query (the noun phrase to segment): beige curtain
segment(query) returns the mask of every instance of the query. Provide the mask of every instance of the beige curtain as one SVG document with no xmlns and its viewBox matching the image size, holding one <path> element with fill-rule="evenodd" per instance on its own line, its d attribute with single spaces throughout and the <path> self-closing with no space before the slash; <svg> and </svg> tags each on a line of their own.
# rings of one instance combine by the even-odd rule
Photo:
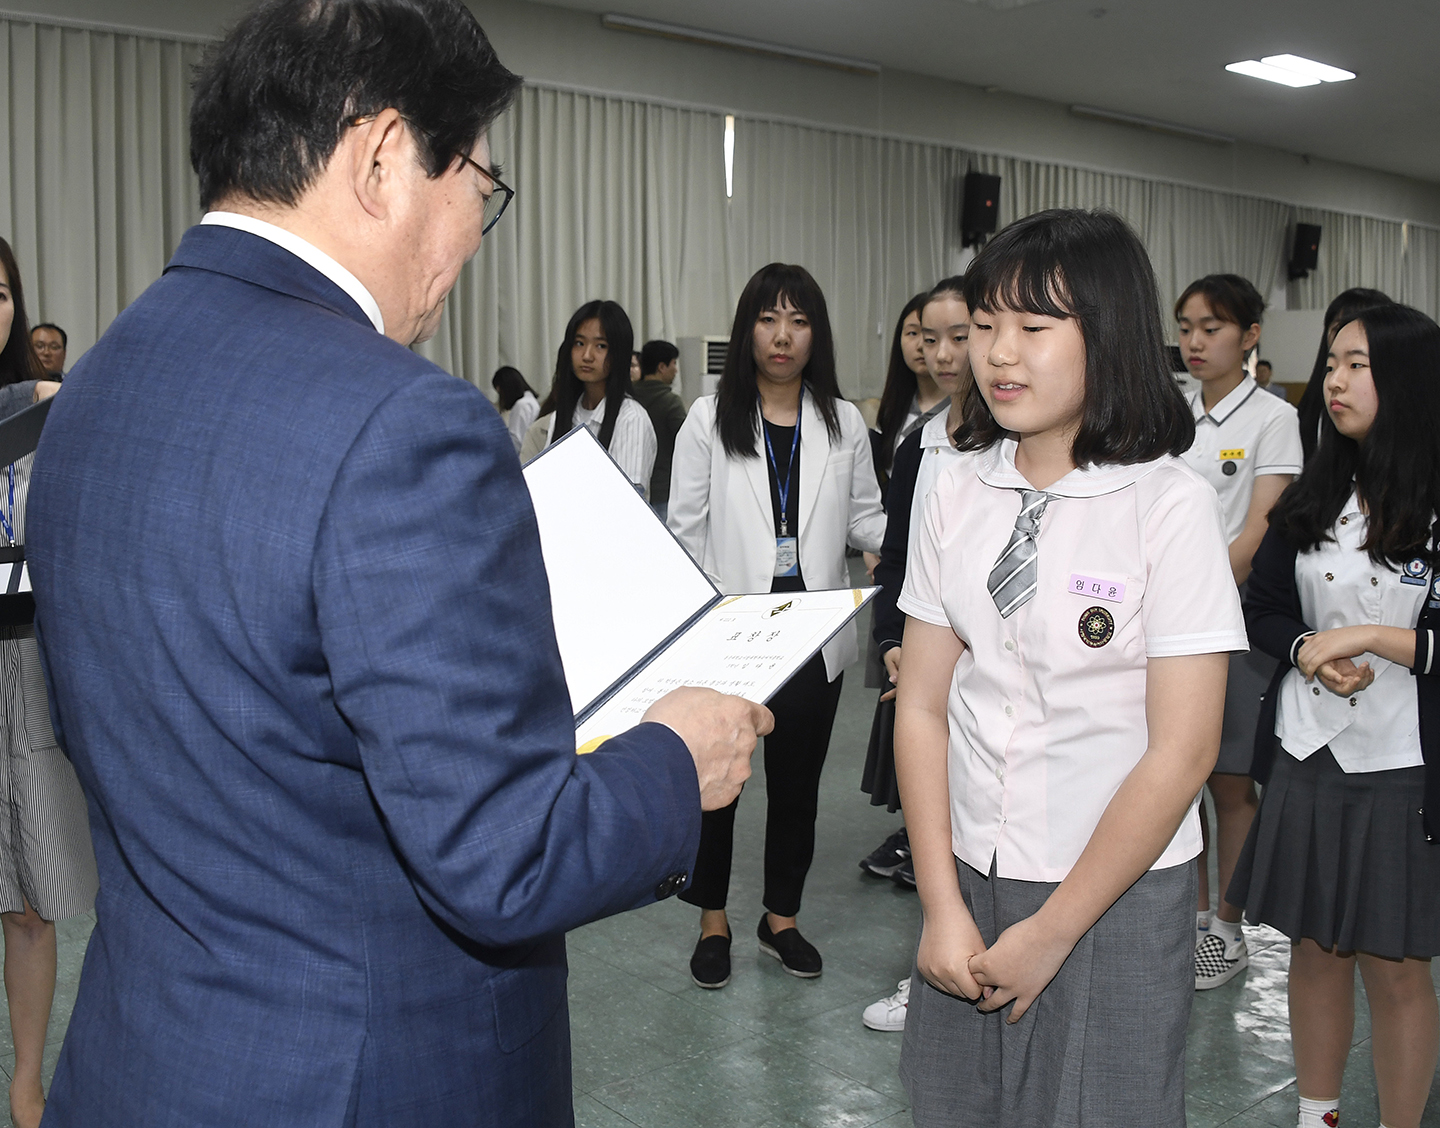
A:
<svg viewBox="0 0 1440 1128">
<path fill-rule="evenodd" d="M 1291 308 L 1320 308 L 1347 286 L 1370 285 L 1440 315 L 1440 230 L 1055 164 L 763 119 L 738 118 L 733 198 L 725 197 L 722 113 L 531 85 L 492 131 L 492 149 L 518 194 L 509 211 L 461 275 L 435 339 L 419 348 L 446 369 L 487 389 L 495 367 L 514 363 L 542 393 L 548 387 L 561 332 L 576 306 L 596 296 L 619 300 L 631 315 L 637 339 L 728 333 L 738 292 L 756 268 L 775 260 L 803 263 L 827 294 L 843 389 L 852 397 L 879 393 L 895 314 L 911 295 L 957 269 L 960 185 L 968 168 L 1001 175 L 1000 223 L 1052 206 L 1109 206 L 1133 223 L 1151 254 L 1163 308 L 1194 278 L 1217 270 L 1243 273 L 1267 295 L 1284 283 L 1290 231 L 1296 220 L 1323 225 L 1320 267 L 1288 290 Z M 0 232 L 16 246 L 33 319 L 55 320 L 70 331 L 72 362 L 160 272 L 184 230 L 199 218 L 186 134 L 190 76 L 202 48 L 192 43 L 0 18 L 0 90 L 9 110 L 0 116 Z"/>
</svg>

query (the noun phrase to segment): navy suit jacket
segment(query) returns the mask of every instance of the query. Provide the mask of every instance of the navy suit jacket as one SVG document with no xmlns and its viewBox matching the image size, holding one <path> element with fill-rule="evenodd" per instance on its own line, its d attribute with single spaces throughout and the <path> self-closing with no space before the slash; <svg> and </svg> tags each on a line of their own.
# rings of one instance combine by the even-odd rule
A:
<svg viewBox="0 0 1440 1128">
<path fill-rule="evenodd" d="M 96 922 L 44 1123 L 70 1126 L 568 1125 L 572 1121 L 564 930 L 677 891 L 698 850 L 698 779 L 684 743 L 666 727 L 648 724 L 578 758 L 533 512 L 509 435 L 480 392 L 377 333 L 345 292 L 290 253 L 250 233 L 208 225 L 189 230 L 165 273 L 74 367 L 42 433 L 29 500 L 29 553 L 57 730 L 86 792 L 100 875 Z"/>
</svg>

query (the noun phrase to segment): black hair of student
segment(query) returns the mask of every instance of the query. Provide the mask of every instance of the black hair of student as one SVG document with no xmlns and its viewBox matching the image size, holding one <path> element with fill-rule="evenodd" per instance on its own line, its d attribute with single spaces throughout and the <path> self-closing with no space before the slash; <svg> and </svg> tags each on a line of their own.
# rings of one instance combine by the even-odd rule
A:
<svg viewBox="0 0 1440 1128">
<path fill-rule="evenodd" d="M 1440 565 L 1430 549 L 1432 522 L 1440 507 L 1440 386 L 1440 324 L 1412 307 L 1392 303 L 1363 310 L 1353 320 L 1365 328 L 1371 373 L 1378 401 L 1376 419 L 1362 444 L 1339 433 L 1327 411 L 1322 421 L 1318 448 L 1298 479 L 1285 490 L 1270 514 L 1270 524 L 1298 551 L 1308 551 L 1331 539 L 1330 531 L 1354 488 L 1368 510 L 1368 532 L 1364 547 L 1374 564 L 1400 566 L 1419 554 Z"/>
<path fill-rule="evenodd" d="M 552 389 L 555 416 L 551 441 L 558 441 L 572 429 L 575 409 L 583 398 L 584 384 L 574 372 L 571 356 L 572 346 L 582 324 L 591 319 L 598 320 L 606 342 L 606 404 L 598 439 L 608 451 L 622 405 L 629 392 L 629 359 L 633 353 L 633 328 L 625 311 L 616 301 L 592 300 L 579 307 L 568 323 L 564 339 L 559 347 Z"/>
<path fill-rule="evenodd" d="M 0 386 L 31 380 L 49 379 L 32 345 L 25 307 L 22 281 L 12 248 L 4 238 L 0 238 L 0 263 L 8 283 L 14 312 L 9 336 L 0 350 Z"/>
<path fill-rule="evenodd" d="M 44 329 L 52 331 L 61 336 L 62 342 L 62 348 L 68 349 L 68 336 L 63 328 L 53 323 L 47 322 L 42 322 L 31 327 L 30 332 L 32 334 L 36 331 Z"/>
<path fill-rule="evenodd" d="M 503 410 L 508 410 L 527 393 L 534 394 L 534 390 L 528 383 L 518 369 L 511 366 L 503 366 L 497 370 L 492 378 L 492 386 L 496 390 L 499 407 Z"/>
<path fill-rule="evenodd" d="M 905 321 L 913 314 L 918 315 L 931 294 L 926 291 L 913 296 L 902 309 L 895 325 L 886 376 L 877 413 L 877 428 L 882 438 L 876 451 L 877 472 L 888 475 L 893 459 L 895 440 L 903 426 L 918 389 L 918 379 L 904 358 L 902 344 Z"/>
<path fill-rule="evenodd" d="M 753 340 L 754 329 L 762 313 L 788 303 L 807 317 L 812 329 L 811 352 L 801 377 L 823 418 L 832 444 L 841 435 L 836 403 L 841 397 L 836 372 L 833 337 L 823 292 L 811 274 L 803 266 L 771 263 L 757 271 L 747 283 L 738 301 L 725 360 L 716 395 L 716 421 L 723 448 L 731 457 L 754 457 L 758 452 L 760 413 Z"/>
<path fill-rule="evenodd" d="M 1344 291 L 1333 299 L 1325 313 L 1324 328 L 1310 376 L 1297 406 L 1303 452 L 1306 461 L 1315 453 L 1321 421 L 1328 416 L 1324 406 L 1323 384 L 1327 369 L 1329 348 L 1338 327 L 1356 317 L 1365 310 L 1391 304 L 1392 299 L 1377 289 L 1357 287 Z"/>
<path fill-rule="evenodd" d="M 678 348 L 672 343 L 662 340 L 653 340 L 645 343 L 640 352 L 642 378 L 656 374 L 661 366 L 668 364 L 679 356 Z"/>
<path fill-rule="evenodd" d="M 459 0 L 268 0 L 245 15 L 221 42 L 210 48 L 197 71 L 190 120 L 190 162 L 198 176 L 203 209 L 232 194 L 290 207 L 297 203 L 330 159 L 344 130 L 357 119 L 393 108 L 414 128 L 414 139 L 429 175 L 437 178 L 471 150 L 490 124 L 510 105 L 522 81 L 501 64 L 473 13 Z"/>
<path fill-rule="evenodd" d="M 1242 276 L 1231 274 L 1212 274 L 1192 282 L 1182 293 L 1174 305 L 1174 317 L 1179 320 L 1185 305 L 1192 296 L 1200 295 L 1215 318 L 1238 326 L 1243 334 L 1252 326 L 1262 323 L 1266 302 L 1254 285 Z"/>
<path fill-rule="evenodd" d="M 1267 359 L 1262 358 L 1256 360 L 1256 365 L 1257 369 L 1260 365 L 1273 368 L 1272 362 Z"/>
<path fill-rule="evenodd" d="M 1033 214 L 1011 224 L 985 246 L 966 272 L 964 295 L 974 323 L 978 313 L 1002 309 L 1077 321 L 1085 347 L 1085 385 L 1081 424 L 1071 449 L 1075 464 L 1133 464 L 1184 453 L 1194 442 L 1194 417 L 1171 373 L 1152 263 L 1138 237 L 1120 216 L 1105 210 L 1054 209 Z M 965 403 L 964 421 L 954 436 L 959 450 L 983 450 L 1006 437 L 980 392 L 978 371 Z"/>
</svg>

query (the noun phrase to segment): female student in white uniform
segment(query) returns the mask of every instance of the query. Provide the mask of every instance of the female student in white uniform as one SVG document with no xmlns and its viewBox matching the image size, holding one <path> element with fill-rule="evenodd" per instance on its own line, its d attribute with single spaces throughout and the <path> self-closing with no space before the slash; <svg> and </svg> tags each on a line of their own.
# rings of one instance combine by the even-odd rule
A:
<svg viewBox="0 0 1440 1128">
<path fill-rule="evenodd" d="M 1184 1045 L 1193 987 L 1193 908 L 1200 837 L 1195 800 L 1218 752 L 1228 651 L 1246 648 L 1244 628 L 1214 490 L 1178 458 L 1193 443 L 1194 421 L 1168 369 L 1153 271 L 1138 238 L 1118 217 L 1105 212 L 1049 211 L 1019 220 L 986 245 L 965 276 L 974 390 L 957 441 L 963 452 L 932 488 L 899 606 L 908 615 L 897 706 L 896 761 L 924 916 L 900 1062 L 916 1127 L 1184 1125 Z"/>
<path fill-rule="evenodd" d="M 960 456 L 952 441 L 964 418 L 964 407 L 972 381 L 968 357 L 969 312 L 963 297 L 963 276 L 943 279 L 927 296 L 921 308 L 923 356 L 936 384 L 949 393 L 947 411 L 933 417 L 901 445 L 894 462 L 888 498 L 886 534 L 873 580 L 882 588 L 872 604 L 872 635 L 883 657 L 888 681 L 877 704 L 862 781 L 873 805 L 887 804 L 892 812 L 901 807 L 894 767 L 894 716 L 905 616 L 896 606 L 926 498 L 942 470 Z M 890 877 L 899 885 L 915 888 L 915 878 L 906 829 L 900 828 L 860 863 L 869 872 Z M 903 1031 L 911 982 L 908 976 L 898 982 L 896 992 L 864 1008 L 861 1021 L 870 1029 L 892 1032 Z"/>
<path fill-rule="evenodd" d="M 1319 446 L 1299 479 L 1275 505 L 1244 601 L 1252 639 L 1281 662 L 1256 739 L 1256 767 L 1269 779 L 1227 897 L 1244 908 L 1250 920 L 1271 925 L 1291 938 L 1289 1006 L 1302 1128 L 1335 1124 L 1344 1069 L 1352 1041 L 1357 965 L 1369 1000 L 1373 1062 L 1383 1127 L 1419 1128 L 1440 1047 L 1440 1019 L 1429 961 L 1440 952 L 1440 620 L 1436 535 L 1440 532 L 1440 326 L 1414 309 L 1393 305 L 1369 308 L 1339 329 L 1329 351 Z"/>
<path fill-rule="evenodd" d="M 535 425 L 546 424 L 546 445 L 564 437 L 574 426 L 586 425 L 642 493 L 647 489 L 659 445 L 647 411 L 630 395 L 629 365 L 633 342 L 631 321 L 617 302 L 594 300 L 580 307 L 570 320 L 558 351 L 552 393 L 555 399 L 555 412 Z"/>
<path fill-rule="evenodd" d="M 848 587 L 845 544 L 873 553 L 880 549 L 885 523 L 863 416 L 839 392 L 825 297 L 811 275 L 800 266 L 770 264 L 752 276 L 739 300 L 718 392 L 696 399 L 674 445 L 668 526 L 727 594 Z M 833 639 L 769 703 L 776 725 L 764 744 L 767 799 L 764 908 L 757 930 L 761 951 L 776 957 L 791 974 L 810 978 L 822 972 L 822 957 L 795 927 L 804 883 L 812 859 L 819 782 L 839 698 L 842 670 L 859 655 L 853 623 Z M 692 979 L 702 988 L 722 988 L 730 978 L 730 932 L 726 915 L 735 805 L 705 815 L 692 884 L 680 897 L 701 909 L 701 936 L 691 960 Z"/>
<path fill-rule="evenodd" d="M 503 366 L 497 370 L 492 378 L 492 385 L 497 393 L 497 404 L 505 418 L 505 424 L 518 454 L 526 433 L 536 420 L 540 412 L 540 404 L 533 390 L 518 369 L 511 366 Z"/>
<path fill-rule="evenodd" d="M 877 414 L 877 426 L 872 451 L 883 491 L 886 486 L 895 454 L 902 442 L 948 398 L 946 391 L 937 384 L 927 366 L 924 353 L 920 311 L 929 296 L 928 291 L 916 295 L 906 303 L 896 324 L 886 377 Z"/>
<path fill-rule="evenodd" d="M 1288 403 L 1266 394 L 1245 371 L 1246 359 L 1259 343 L 1265 301 L 1249 281 L 1234 274 L 1209 275 L 1189 285 L 1174 306 L 1181 352 L 1200 387 L 1189 396 L 1196 427 L 1195 443 L 1183 458 L 1211 484 L 1220 498 L 1232 572 L 1242 591 L 1255 552 L 1267 528 L 1267 515 L 1285 487 L 1300 473 L 1303 461 L 1297 413 Z M 1248 964 L 1248 956 L 1241 928 L 1241 908 L 1223 899 L 1257 805 L 1254 783 L 1249 775 L 1261 698 L 1275 669 L 1275 660 L 1260 652 L 1231 654 L 1220 754 L 1208 785 L 1215 812 L 1219 905 L 1212 918 L 1205 851 L 1200 855 L 1195 972 L 1197 989 L 1220 987 Z"/>
</svg>

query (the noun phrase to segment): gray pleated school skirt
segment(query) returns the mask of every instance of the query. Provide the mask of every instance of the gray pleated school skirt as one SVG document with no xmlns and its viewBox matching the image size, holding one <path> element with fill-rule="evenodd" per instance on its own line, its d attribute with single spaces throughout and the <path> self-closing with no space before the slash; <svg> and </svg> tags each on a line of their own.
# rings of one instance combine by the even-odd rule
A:
<svg viewBox="0 0 1440 1128">
<path fill-rule="evenodd" d="M 32 627 L 0 628 L 0 801 L 5 805 L 0 812 L 0 912 L 23 912 L 25 900 L 46 920 L 58 920 L 92 910 L 99 883 L 89 831 L 85 800 L 73 768 L 57 744 L 51 724 L 49 706 Z"/>
<path fill-rule="evenodd" d="M 971 1004 L 935 990 L 914 971 L 899 1071 L 912 1103 L 915 1128 L 1184 1128 L 1185 1041 L 1194 989 L 1194 906 L 1198 888 L 1195 863 L 1190 862 L 1144 874 L 1081 939 L 1055 978 L 1017 1024 L 1006 1024 L 1009 1007 L 984 1015 Z M 1035 913 L 1058 885 L 987 877 L 957 859 L 961 891 L 985 942 L 990 945 L 1006 927 Z"/>
<path fill-rule="evenodd" d="M 1220 750 L 1214 772 L 1250 775 L 1262 698 L 1278 663 L 1275 659 L 1253 648 L 1248 652 L 1230 654 Z"/>
<path fill-rule="evenodd" d="M 1418 767 L 1345 774 L 1326 745 L 1301 761 L 1280 748 L 1226 896 L 1232 904 L 1242 905 L 1250 922 L 1271 925 L 1295 942 L 1308 937 L 1327 949 L 1364 952 L 1390 959 L 1440 956 L 1440 845 L 1426 842 L 1423 827 L 1425 768 Z"/>
</svg>

